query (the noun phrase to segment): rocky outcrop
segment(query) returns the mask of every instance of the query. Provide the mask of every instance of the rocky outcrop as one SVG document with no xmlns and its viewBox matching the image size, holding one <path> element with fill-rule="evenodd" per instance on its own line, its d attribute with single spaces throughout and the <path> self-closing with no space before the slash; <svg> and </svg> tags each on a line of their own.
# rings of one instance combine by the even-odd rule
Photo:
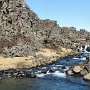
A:
<svg viewBox="0 0 90 90">
<path fill-rule="evenodd" d="M 1 4 L 0 13 L 0 53 L 4 56 L 20 56 L 33 55 L 35 51 L 33 51 L 35 48 L 35 44 L 34 40 L 35 38 L 33 30 L 33 28 L 36 24 L 38 21 L 39 23 L 39 18 L 37 16 L 33 11 L 29 9 L 27 5 L 25 4 L 23 0 L 1 0 L 2 6 Z M 35 25 L 34 24 L 35 22 Z"/>
<path fill-rule="evenodd" d="M 68 70 L 67 73 L 69 75 L 74 76 L 78 75 L 82 77 L 83 77 L 84 80 L 90 80 L 90 64 L 78 64 L 80 65 L 76 65 Z"/>
<path fill-rule="evenodd" d="M 83 57 L 87 57 L 86 60 L 85 64 L 83 61 L 83 64 L 79 64 L 72 67 L 66 72 L 68 75 L 73 75 L 71 76 L 75 75 L 74 76 L 78 75 L 82 77 L 84 78 L 82 79 L 89 80 L 90 82 L 90 55 L 89 51 L 87 55 L 86 53 L 86 56 Z M 85 54 L 85 53 L 84 52 L 84 54 Z M 82 56 L 83 56 L 83 55 L 82 54 Z"/>
<path fill-rule="evenodd" d="M 75 30 L 77 29 L 73 27 L 59 27 L 59 26 L 56 21 L 50 20 L 48 19 L 44 20 L 40 20 L 36 14 L 27 6 L 23 0 L 1 0 L 0 3 L 1 4 L 0 7 L 0 54 L 2 54 L 4 56 L 22 56 L 35 55 L 35 52 L 41 48 L 46 48 L 44 47 L 51 48 L 59 48 L 57 47 L 62 46 L 72 48 L 74 44 L 79 42 L 83 43 L 85 41 L 86 43 L 86 39 L 88 42 L 89 40 L 90 33 L 89 33 L 86 31 L 81 29 L 80 32 Z"/>
</svg>

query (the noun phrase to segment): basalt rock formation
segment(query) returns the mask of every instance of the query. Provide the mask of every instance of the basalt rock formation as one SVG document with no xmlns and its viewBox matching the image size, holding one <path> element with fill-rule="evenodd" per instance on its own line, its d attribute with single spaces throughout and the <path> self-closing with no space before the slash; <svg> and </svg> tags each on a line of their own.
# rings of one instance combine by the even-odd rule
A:
<svg viewBox="0 0 90 90">
<path fill-rule="evenodd" d="M 22 56 L 34 54 L 35 51 L 32 50 L 36 50 L 35 41 L 36 40 L 36 36 L 34 34 L 34 27 L 37 27 L 39 22 L 39 18 L 38 17 L 33 11 L 29 9 L 27 5 L 25 4 L 23 0 L 0 0 L 0 54 L 2 54 L 4 56 Z"/>
<path fill-rule="evenodd" d="M 48 19 L 44 20 L 40 20 L 36 14 L 25 4 L 24 0 L 0 0 L 0 54 L 4 56 L 22 56 L 35 55 L 35 52 L 38 51 L 39 48 L 46 48 L 44 47 L 51 48 L 58 48 L 59 46 L 63 46 L 71 48 L 75 48 L 75 44 L 86 44 L 86 43 L 90 44 L 90 32 L 88 32 L 84 30 L 76 31 L 76 28 L 72 27 L 69 28 L 65 27 L 59 27 L 59 26 L 56 21 L 50 20 Z"/>
</svg>

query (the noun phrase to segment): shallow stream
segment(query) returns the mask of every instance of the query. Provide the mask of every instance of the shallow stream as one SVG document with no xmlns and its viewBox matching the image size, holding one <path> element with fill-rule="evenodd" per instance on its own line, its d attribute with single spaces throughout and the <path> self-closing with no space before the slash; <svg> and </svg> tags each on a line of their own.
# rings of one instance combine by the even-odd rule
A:
<svg viewBox="0 0 90 90">
<path fill-rule="evenodd" d="M 45 67 L 40 67 L 32 69 L 32 71 L 34 71 L 36 73 L 37 77 L 35 78 L 18 78 L 16 79 L 12 78 L 4 79 L 0 80 L 0 90 L 90 90 L 90 82 L 88 81 L 84 81 L 82 77 L 77 76 L 77 77 L 65 75 L 67 74 L 65 73 L 69 68 L 70 67 L 79 63 L 82 63 L 87 61 L 83 59 L 73 58 L 75 57 L 68 57 L 70 58 L 66 58 L 62 60 L 61 59 L 56 62 L 56 63 L 49 65 L 43 66 Z M 46 73 L 42 73 L 42 70 L 45 69 L 48 68 L 52 71 L 48 71 L 48 69 Z"/>
</svg>

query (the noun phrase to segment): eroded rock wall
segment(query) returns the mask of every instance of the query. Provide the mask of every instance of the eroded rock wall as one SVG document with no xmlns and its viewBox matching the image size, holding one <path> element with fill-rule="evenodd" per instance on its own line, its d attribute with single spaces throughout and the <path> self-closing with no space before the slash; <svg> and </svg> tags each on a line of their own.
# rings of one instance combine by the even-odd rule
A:
<svg viewBox="0 0 90 90">
<path fill-rule="evenodd" d="M 26 4 L 24 1 L 25 0 L 0 0 L 0 55 L 9 57 L 10 56 L 27 56 L 31 55 L 35 56 L 36 54 L 36 52 L 38 52 L 40 48 L 50 48 L 55 49 L 62 46 L 66 48 L 71 48 L 76 50 L 77 46 L 76 48 L 77 45 L 86 44 L 90 44 L 90 32 L 88 32 L 83 29 L 82 29 L 79 31 L 75 30 L 77 29 L 73 27 L 60 27 L 57 23 L 56 21 L 51 20 L 47 19 L 45 20 L 40 20 L 37 15 L 37 14 L 32 11 Z"/>
<path fill-rule="evenodd" d="M 4 56 L 21 56 L 34 54 L 35 45 L 34 38 L 35 40 L 33 29 L 34 31 L 34 27 L 38 27 L 37 22 L 39 22 L 39 18 L 38 17 L 33 11 L 29 9 L 27 5 L 25 4 L 23 0 L 0 0 L 0 54 L 2 54 Z"/>
</svg>

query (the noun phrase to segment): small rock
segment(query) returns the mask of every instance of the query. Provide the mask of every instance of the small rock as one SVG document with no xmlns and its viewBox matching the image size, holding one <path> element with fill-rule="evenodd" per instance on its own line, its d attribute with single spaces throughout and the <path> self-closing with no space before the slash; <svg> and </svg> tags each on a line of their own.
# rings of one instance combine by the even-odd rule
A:
<svg viewBox="0 0 90 90">
<path fill-rule="evenodd" d="M 36 78 L 36 74 L 34 73 L 29 74 L 31 75 L 31 78 Z"/>
<path fill-rule="evenodd" d="M 22 72 L 18 72 L 16 76 L 17 77 L 21 77 L 22 78 L 26 75 Z"/>
<path fill-rule="evenodd" d="M 46 74 L 47 73 L 47 69 L 42 69 L 41 72 L 42 73 Z"/>
<path fill-rule="evenodd" d="M 49 71 L 50 73 L 54 73 L 56 71 L 54 69 L 50 69 Z"/>
<path fill-rule="evenodd" d="M 65 66 L 61 66 L 61 69 L 66 69 L 66 67 Z"/>
<path fill-rule="evenodd" d="M 46 74 L 48 70 L 48 68 L 46 67 L 42 67 L 41 69 L 41 73 L 42 73 Z"/>
<path fill-rule="evenodd" d="M 68 70 L 66 73 L 69 75 L 74 75 L 76 74 L 72 71 L 74 70 Z"/>
<path fill-rule="evenodd" d="M 26 73 L 25 77 L 30 78 L 36 78 L 36 74 L 32 72 L 30 73 Z"/>
</svg>

